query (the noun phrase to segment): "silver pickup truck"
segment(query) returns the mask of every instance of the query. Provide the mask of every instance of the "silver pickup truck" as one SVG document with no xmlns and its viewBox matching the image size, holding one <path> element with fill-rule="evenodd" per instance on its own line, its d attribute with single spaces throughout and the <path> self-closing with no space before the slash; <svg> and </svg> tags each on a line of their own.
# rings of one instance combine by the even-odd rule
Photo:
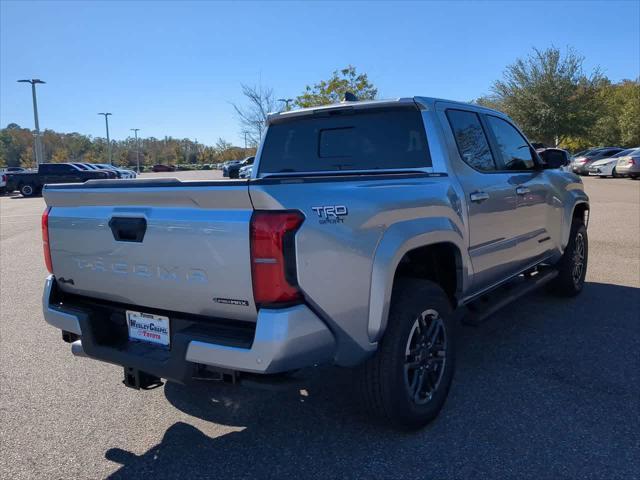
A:
<svg viewBox="0 0 640 480">
<path fill-rule="evenodd" d="M 182 181 L 174 179 L 101 180 L 78 184 L 48 186 L 43 190 L 47 206 L 42 220 L 45 261 L 51 274 L 46 280 L 43 303 L 45 321 L 61 330 L 73 353 L 124 367 L 124 385 L 146 389 L 161 384 L 161 378 L 184 383 L 203 378 L 232 382 L 276 382 L 322 363 L 355 368 L 365 405 L 388 422 L 403 428 L 420 428 L 436 416 L 445 401 L 454 374 L 456 322 L 479 323 L 498 308 L 543 284 L 554 294 L 572 296 L 582 291 L 587 265 L 588 198 L 577 175 L 561 171 L 556 160 L 541 158 L 505 114 L 474 105 L 421 97 L 383 101 L 349 102 L 271 115 L 249 181 Z"/>
</svg>

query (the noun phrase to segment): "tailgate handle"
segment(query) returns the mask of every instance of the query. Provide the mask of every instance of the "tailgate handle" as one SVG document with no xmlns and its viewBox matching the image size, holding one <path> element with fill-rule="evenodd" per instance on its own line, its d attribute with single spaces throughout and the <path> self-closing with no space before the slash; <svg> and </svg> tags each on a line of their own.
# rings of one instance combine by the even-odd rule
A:
<svg viewBox="0 0 640 480">
<path fill-rule="evenodd" d="M 146 231 L 147 223 L 145 218 L 117 217 L 112 217 L 109 222 L 109 226 L 111 229 L 114 237 L 116 241 L 131 242 L 142 242 Z"/>
</svg>

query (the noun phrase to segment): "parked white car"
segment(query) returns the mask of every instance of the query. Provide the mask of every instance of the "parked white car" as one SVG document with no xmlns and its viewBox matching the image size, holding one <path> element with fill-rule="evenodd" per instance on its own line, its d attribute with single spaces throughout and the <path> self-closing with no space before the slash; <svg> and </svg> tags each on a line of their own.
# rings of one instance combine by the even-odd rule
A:
<svg viewBox="0 0 640 480">
<path fill-rule="evenodd" d="M 120 178 L 125 179 L 132 179 L 138 177 L 135 171 L 127 169 L 119 168 L 109 164 L 94 164 L 99 168 L 111 170 L 117 172 Z"/>
<path fill-rule="evenodd" d="M 6 192 L 6 187 L 8 178 L 6 173 L 0 173 L 0 195 L 4 195 Z"/>
<path fill-rule="evenodd" d="M 618 175 L 616 168 L 619 158 L 627 156 L 634 152 L 635 148 L 631 148 L 622 151 L 610 157 L 595 161 L 588 168 L 589 175 L 594 176 L 605 177 L 609 176 L 613 177 L 617 177 Z"/>
<path fill-rule="evenodd" d="M 246 165 L 240 168 L 239 173 L 239 178 L 250 178 L 252 173 L 252 169 L 253 165 L 251 163 L 250 165 Z"/>
</svg>

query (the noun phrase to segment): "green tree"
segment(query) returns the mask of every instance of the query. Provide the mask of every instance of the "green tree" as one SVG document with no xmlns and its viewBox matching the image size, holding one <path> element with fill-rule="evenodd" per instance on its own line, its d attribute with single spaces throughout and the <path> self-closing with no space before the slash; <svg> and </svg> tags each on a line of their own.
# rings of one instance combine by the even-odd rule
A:
<svg viewBox="0 0 640 480">
<path fill-rule="evenodd" d="M 548 145 L 556 145 L 571 137 L 583 137 L 591 130 L 599 117 L 601 106 L 599 91 L 606 81 L 597 68 L 588 75 L 583 72 L 584 58 L 570 49 L 563 55 L 559 49 L 551 47 L 544 50 L 535 49 L 527 58 L 517 60 L 506 68 L 502 79 L 495 82 L 492 87 L 492 96 L 479 99 L 478 103 L 499 108 L 515 120 L 530 138 Z"/>
<path fill-rule="evenodd" d="M 296 98 L 296 105 L 300 107 L 309 107 L 330 104 L 339 102 L 343 99 L 346 92 L 350 92 L 354 94 L 361 100 L 366 100 L 375 99 L 378 92 L 374 85 L 370 82 L 366 73 L 358 74 L 355 67 L 349 65 L 348 67 L 334 71 L 331 77 L 327 80 L 323 80 L 312 86 L 307 86 L 302 94 Z"/>
<path fill-rule="evenodd" d="M 640 79 L 633 81 L 623 81 L 620 90 L 620 95 L 623 99 L 619 115 L 620 137 L 620 144 L 630 147 L 640 146 Z"/>
</svg>

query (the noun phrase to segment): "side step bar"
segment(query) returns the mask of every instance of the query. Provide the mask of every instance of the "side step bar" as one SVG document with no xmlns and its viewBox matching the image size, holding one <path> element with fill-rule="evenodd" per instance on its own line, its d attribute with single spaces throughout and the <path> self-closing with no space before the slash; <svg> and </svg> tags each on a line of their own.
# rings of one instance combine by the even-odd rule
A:
<svg viewBox="0 0 640 480">
<path fill-rule="evenodd" d="M 462 322 L 467 325 L 476 326 L 482 323 L 493 314 L 508 304 L 548 283 L 558 275 L 558 271 L 554 269 L 546 269 L 544 270 L 538 270 L 521 275 L 512 281 L 482 296 L 478 299 L 466 305 L 466 312 L 462 318 Z"/>
</svg>

